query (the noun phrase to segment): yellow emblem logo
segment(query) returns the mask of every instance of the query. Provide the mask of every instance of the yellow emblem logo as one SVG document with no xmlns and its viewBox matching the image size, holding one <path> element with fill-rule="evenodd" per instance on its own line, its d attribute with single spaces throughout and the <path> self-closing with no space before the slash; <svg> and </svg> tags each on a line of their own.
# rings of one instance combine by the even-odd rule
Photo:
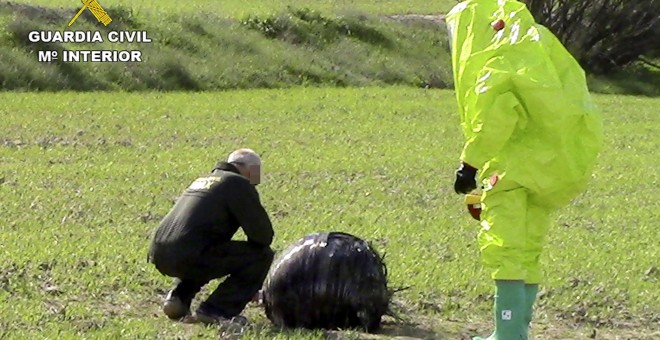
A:
<svg viewBox="0 0 660 340">
<path fill-rule="evenodd" d="M 71 20 L 66 27 L 70 27 L 75 21 L 84 11 L 85 9 L 89 9 L 98 21 L 102 23 L 107 27 L 112 20 L 106 11 L 100 5 L 97 0 L 81 0 L 83 6 Z"/>
<path fill-rule="evenodd" d="M 223 177 L 217 177 L 213 176 L 211 177 L 202 177 L 197 179 L 190 185 L 188 189 L 191 190 L 208 190 L 216 184 L 222 181 Z"/>
</svg>

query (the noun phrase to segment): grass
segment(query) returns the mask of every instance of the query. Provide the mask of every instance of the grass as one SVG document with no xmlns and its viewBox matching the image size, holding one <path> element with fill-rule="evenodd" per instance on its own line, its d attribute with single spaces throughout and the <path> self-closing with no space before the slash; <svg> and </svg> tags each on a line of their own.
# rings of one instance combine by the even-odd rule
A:
<svg viewBox="0 0 660 340">
<path fill-rule="evenodd" d="M 184 13 L 188 14 L 211 13 L 224 18 L 238 18 L 248 15 L 267 15 L 277 13 L 287 7 L 305 7 L 326 13 L 349 12 L 363 12 L 375 14 L 404 14 L 408 13 L 421 14 L 437 14 L 446 13 L 457 1 L 448 0 L 432 1 L 415 0 L 403 2 L 392 0 L 369 0 L 365 1 L 347 0 L 317 0 L 313 1 L 293 0 L 279 0 L 275 1 L 261 0 L 240 1 L 236 0 L 220 1 L 202 0 L 192 3 L 169 0 L 160 2 L 119 0 L 98 1 L 103 7 L 110 6 L 122 6 L 131 7 L 139 13 Z M 19 3 L 28 3 L 32 5 L 66 8 L 74 8 L 79 5 L 76 1 L 68 0 L 31 0 L 27 1 L 15 1 Z"/>
<path fill-rule="evenodd" d="M 309 88 L 191 93 L 0 93 L 0 165 L 0 302 L 0 333 L 15 338 L 199 338 L 217 335 L 217 329 L 168 322 L 157 310 L 170 282 L 145 261 L 151 233 L 186 184 L 236 147 L 250 146 L 263 154 L 265 178 L 259 189 L 276 228 L 276 251 L 308 233 L 327 230 L 346 231 L 371 240 L 378 249 L 386 252 L 392 286 L 412 286 L 395 298 L 404 317 L 417 323 L 405 324 L 389 321 L 381 338 L 406 335 L 413 338 L 459 339 L 489 330 L 492 287 L 478 260 L 475 238 L 478 226 L 470 220 L 459 197 L 452 192 L 453 172 L 462 142 L 451 91 L 414 89 L 409 87 L 369 87 L 347 89 Z M 603 112 L 607 139 L 589 190 L 556 216 L 544 260 L 548 278 L 536 314 L 538 323 L 533 331 L 537 339 L 582 339 L 597 331 L 599 339 L 649 339 L 659 336 L 658 247 L 655 210 L 658 200 L 656 163 L 659 99 L 600 95 L 595 97 Z M 252 305 L 247 312 L 263 329 L 253 330 L 247 338 L 372 338 L 360 333 L 280 332 L 269 329 L 260 310 Z"/>
<path fill-rule="evenodd" d="M 327 14 L 306 8 L 283 8 L 275 14 L 252 14 L 236 19 L 224 19 L 213 10 L 199 13 L 173 12 L 142 14 L 135 7 L 109 6 L 107 10 L 114 21 L 108 28 L 101 26 L 87 10 L 71 28 L 78 30 L 99 30 L 105 33 L 110 30 L 146 30 L 153 42 L 149 44 L 108 42 L 91 44 L 61 43 L 33 43 L 27 39 L 29 32 L 35 30 L 61 30 L 77 10 L 74 5 L 67 9 L 0 4 L 0 38 L 0 71 L 0 87 L 7 90 L 76 91 L 101 90 L 210 90 L 244 88 L 278 88 L 302 85 L 351 86 L 394 84 L 424 87 L 448 87 L 452 81 L 444 26 L 421 21 L 405 23 L 375 14 L 350 13 L 343 15 Z M 38 63 L 38 50 L 91 49 L 142 50 L 144 63 Z"/>
<path fill-rule="evenodd" d="M 630 65 L 622 69 L 606 76 L 589 76 L 588 81 L 590 85 L 590 89 L 595 92 L 606 94 L 622 94 L 622 93 L 643 95 L 652 97 L 656 97 L 660 96 L 660 68 L 656 66 L 644 65 L 641 61 Z"/>
<path fill-rule="evenodd" d="M 0 89 L 25 91 L 136 91 L 151 90 L 174 91 L 203 91 L 260 88 L 286 88 L 298 86 L 359 86 L 404 85 L 423 88 L 451 88 L 453 84 L 445 28 L 438 16 L 435 21 L 430 20 L 391 18 L 391 14 L 415 13 L 440 15 L 446 12 L 454 2 L 448 1 L 402 3 L 390 1 L 342 2 L 320 1 L 310 3 L 298 1 L 196 2 L 191 9 L 186 2 L 164 1 L 159 5 L 121 1 L 103 4 L 113 20 L 109 27 L 101 26 L 88 10 L 84 12 L 71 29 L 103 32 L 104 37 L 109 30 L 146 30 L 153 43 L 33 43 L 27 39 L 29 32 L 35 30 L 61 31 L 80 7 L 73 1 L 31 1 L 15 3 L 0 2 Z M 590 85 L 596 92 L 660 96 L 658 69 L 630 68 L 606 77 L 590 77 Z M 89 63 L 38 62 L 38 51 L 55 50 L 61 53 L 62 49 L 125 50 L 141 50 L 143 63 Z"/>
</svg>

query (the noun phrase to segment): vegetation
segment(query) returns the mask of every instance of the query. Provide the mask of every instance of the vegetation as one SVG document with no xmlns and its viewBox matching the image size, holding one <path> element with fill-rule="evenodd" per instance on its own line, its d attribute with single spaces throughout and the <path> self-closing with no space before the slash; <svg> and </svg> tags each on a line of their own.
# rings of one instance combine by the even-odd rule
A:
<svg viewBox="0 0 660 340">
<path fill-rule="evenodd" d="M 523 0 L 528 6 L 539 23 L 543 24 L 556 34 L 559 38 L 588 71 L 599 74 L 607 74 L 638 61 L 643 56 L 658 58 L 660 54 L 660 2 L 653 0 L 638 0 L 634 1 L 618 0 Z"/>
<path fill-rule="evenodd" d="M 388 319 L 384 336 L 404 335 L 421 339 L 456 339 L 489 332 L 492 284 L 479 262 L 475 239 L 478 228 L 451 186 L 462 143 L 453 93 L 445 90 L 370 87 L 345 89 L 308 88 L 191 93 L 0 93 L 0 165 L 0 292 L 0 330 L 12 338 L 177 338 L 212 337 L 216 329 L 169 322 L 158 309 L 170 282 L 145 261 L 150 235 L 186 184 L 238 146 L 250 146 L 263 154 L 265 179 L 259 189 L 276 228 L 275 250 L 280 251 L 304 235 L 316 231 L 346 231 L 372 241 L 378 250 L 385 253 L 392 287 L 412 287 L 396 295 L 399 313 L 409 324 Z M 548 278 L 539 302 L 533 334 L 539 339 L 584 339 L 596 331 L 598 339 L 651 339 L 658 335 L 659 308 L 657 221 L 651 207 L 659 200 L 656 188 L 660 179 L 653 169 L 657 161 L 659 99 L 607 95 L 595 97 L 605 119 L 606 143 L 588 190 L 557 215 L 543 260 Z M 260 310 L 252 305 L 247 312 L 257 326 L 247 339 L 284 338 L 291 334 L 270 329 Z M 324 339 L 321 332 L 297 332 L 302 339 Z M 338 338 L 368 338 L 363 334 L 338 332 Z"/>
<path fill-rule="evenodd" d="M 28 32 L 35 30 L 59 30 L 70 18 L 66 11 L 37 7 L 38 16 L 27 15 L 36 8 L 27 6 L 12 6 L 13 16 L 0 13 L 0 26 L 7 26 L 7 31 L 0 36 L 0 46 L 7 47 L 0 50 L 0 88 L 11 90 L 120 90 L 133 91 L 149 89 L 166 90 L 211 90 L 240 88 L 287 87 L 299 85 L 354 86 L 388 84 L 403 84 L 418 87 L 448 87 L 452 83 L 444 27 L 424 22 L 402 23 L 391 18 L 362 15 L 328 16 L 309 10 L 289 10 L 273 16 L 259 17 L 249 16 L 240 20 L 223 19 L 211 14 L 168 14 L 153 22 L 149 17 L 139 16 L 127 7 L 109 7 L 108 11 L 113 19 L 112 29 L 146 30 L 153 43 L 97 43 L 93 44 L 63 43 L 33 43 L 28 40 Z M 144 63 L 38 63 L 38 50 L 82 49 L 87 48 L 99 49 L 142 50 Z M 77 29 L 110 31 L 99 24 L 91 14 L 87 12 L 75 24 Z M 286 25 L 286 31 L 269 34 L 257 26 L 270 24 Z M 274 36 L 281 33 L 288 36 Z"/>
<path fill-rule="evenodd" d="M 28 40 L 29 32 L 35 30 L 62 30 L 78 9 L 74 6 L 63 8 L 37 6 L 38 0 L 25 5 L 0 1 L 0 90 L 68 91 L 134 91 L 151 90 L 178 91 L 182 90 L 201 91 L 259 88 L 286 88 L 294 86 L 358 86 L 403 85 L 426 88 L 451 88 L 453 83 L 445 29 L 441 16 L 389 15 L 396 6 L 379 7 L 377 2 L 366 2 L 356 8 L 369 12 L 351 9 L 348 3 L 334 9 L 318 5 L 318 9 L 303 7 L 280 8 L 276 11 L 254 8 L 254 13 L 244 15 L 229 3 L 222 5 L 203 2 L 192 8 L 179 8 L 180 2 L 163 2 L 161 7 L 147 7 L 139 4 L 111 4 L 105 5 L 113 20 L 110 27 L 104 27 L 86 10 L 72 27 L 76 30 L 102 31 L 104 36 L 111 30 L 146 30 L 153 43 L 35 43 Z M 607 75 L 591 75 L 590 86 L 597 92 L 660 95 L 660 69 L 634 65 Z M 38 51 L 55 50 L 60 52 L 64 50 L 141 50 L 144 63 L 92 63 L 38 62 Z M 409 12 L 438 13 L 420 3 L 411 5 Z M 449 2 L 441 2 L 437 8 L 447 9 Z"/>
<path fill-rule="evenodd" d="M 145 261 L 150 235 L 186 184 L 237 147 L 252 147 L 264 156 L 264 177 L 259 189 L 276 229 L 275 249 L 280 251 L 311 231 L 344 231 L 369 240 L 386 257 L 391 287 L 411 287 L 396 294 L 394 308 L 401 320 L 387 318 L 382 333 L 283 331 L 272 327 L 258 306 L 250 305 L 245 314 L 254 322 L 241 339 L 385 339 L 395 337 L 419 339 L 461 339 L 490 332 L 493 286 L 479 260 L 475 237 L 479 229 L 452 188 L 454 170 L 463 140 L 459 131 L 443 15 L 457 1 L 340 0 L 336 1 L 258 0 L 136 2 L 132 0 L 98 0 L 114 20 L 110 27 L 101 26 L 87 10 L 76 22 L 74 30 L 145 30 L 153 43 L 32 43 L 26 38 L 31 30 L 62 30 L 80 7 L 69 0 L 31 0 L 0 3 L 0 217 L 0 338 L 108 339 L 169 338 L 214 338 L 222 330 L 168 321 L 158 309 L 171 283 Z M 660 337 L 657 220 L 653 209 L 658 196 L 657 154 L 660 102 L 660 69 L 649 65 L 660 57 L 657 50 L 640 53 L 651 62 L 616 66 L 603 59 L 589 76 L 591 90 L 618 95 L 595 95 L 605 121 L 606 142 L 588 190 L 558 214 L 543 259 L 547 278 L 540 295 L 532 332 L 534 339 L 654 339 Z M 39 49 L 141 49 L 144 63 L 38 63 Z M 576 16 L 572 10 L 537 5 L 535 15 L 553 14 L 547 19 Z M 581 60 L 597 53 L 583 36 L 565 34 L 586 49 Z M 592 42 L 602 47 L 612 39 L 634 44 L 616 35 Z M 584 8 L 582 25 L 593 19 L 592 8 Z M 595 27 L 628 34 L 628 30 L 594 23 Z M 615 2 L 614 9 L 634 4 Z M 553 28 L 562 34 L 561 20 Z M 620 94 L 645 94 L 646 98 Z"/>
</svg>

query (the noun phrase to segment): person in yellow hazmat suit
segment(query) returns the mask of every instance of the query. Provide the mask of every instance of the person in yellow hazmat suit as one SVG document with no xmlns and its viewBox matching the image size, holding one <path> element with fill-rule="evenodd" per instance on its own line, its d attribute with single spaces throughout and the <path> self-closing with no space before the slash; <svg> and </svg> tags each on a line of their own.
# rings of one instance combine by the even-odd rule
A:
<svg viewBox="0 0 660 340">
<path fill-rule="evenodd" d="M 456 173 L 454 188 L 457 193 L 467 194 L 476 189 L 478 180 L 482 189 L 480 218 L 481 229 L 477 237 L 482 260 L 495 282 L 495 331 L 488 339 L 510 340 L 527 339 L 534 304 L 542 276 L 539 260 L 553 211 L 567 204 L 586 187 L 602 143 L 602 124 L 600 115 L 590 97 L 583 69 L 552 33 L 536 22 L 524 4 L 513 0 L 469 0 L 458 4 L 446 16 L 450 42 L 455 89 L 462 129 L 466 140 L 460 158 L 461 164 Z"/>
</svg>

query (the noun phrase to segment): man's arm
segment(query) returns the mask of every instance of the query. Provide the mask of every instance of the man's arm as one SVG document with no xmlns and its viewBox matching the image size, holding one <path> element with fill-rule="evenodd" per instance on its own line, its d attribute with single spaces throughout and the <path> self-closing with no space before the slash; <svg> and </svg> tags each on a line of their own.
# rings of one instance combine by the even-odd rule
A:
<svg viewBox="0 0 660 340">
<path fill-rule="evenodd" d="M 243 178 L 237 177 L 230 177 L 228 184 L 230 188 L 227 200 L 230 211 L 237 219 L 244 231 L 249 241 L 264 246 L 270 246 L 273 239 L 274 233 L 270 219 L 267 213 L 262 205 L 257 191 L 248 181 Z"/>
<path fill-rule="evenodd" d="M 496 95 L 491 102 L 475 110 L 475 113 L 470 123 L 470 133 L 461 155 L 461 161 L 481 170 L 485 163 L 497 155 L 502 148 L 509 140 L 519 119 L 518 110 L 522 109 L 516 97 L 510 92 Z"/>
<path fill-rule="evenodd" d="M 524 114 L 524 109 L 514 93 L 515 89 L 510 79 L 511 75 L 506 62 L 499 58 L 488 63 L 474 89 L 466 93 L 466 112 L 463 123 L 467 140 L 461 155 L 461 161 L 481 170 L 485 163 L 497 155 L 511 137 L 517 124 Z"/>
</svg>

